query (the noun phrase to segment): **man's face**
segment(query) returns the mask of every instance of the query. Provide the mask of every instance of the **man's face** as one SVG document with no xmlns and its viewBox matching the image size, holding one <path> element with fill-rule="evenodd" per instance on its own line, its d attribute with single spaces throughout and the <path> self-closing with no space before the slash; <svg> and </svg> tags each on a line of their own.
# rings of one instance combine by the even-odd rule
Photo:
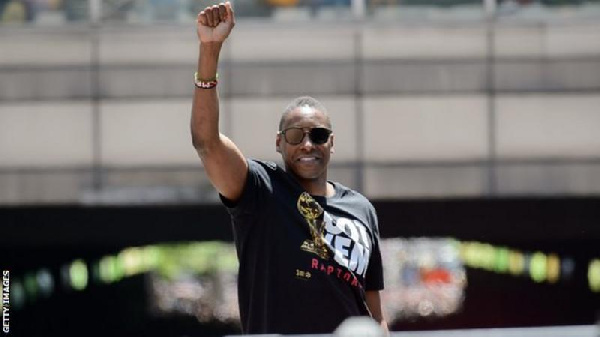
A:
<svg viewBox="0 0 600 337">
<path fill-rule="evenodd" d="M 329 162 L 331 153 L 333 153 L 333 134 L 329 136 L 326 142 L 322 144 L 315 144 L 307 132 L 316 127 L 330 129 L 330 125 L 326 116 L 320 111 L 307 106 L 303 106 L 295 109 L 288 114 L 284 120 L 282 130 L 284 131 L 290 128 L 302 128 L 305 133 L 301 142 L 295 146 L 286 141 L 283 134 L 278 134 L 276 141 L 277 152 L 281 153 L 284 162 L 287 170 L 292 172 L 300 179 L 312 180 L 322 178 L 326 179 L 327 171 L 327 166 Z"/>
</svg>

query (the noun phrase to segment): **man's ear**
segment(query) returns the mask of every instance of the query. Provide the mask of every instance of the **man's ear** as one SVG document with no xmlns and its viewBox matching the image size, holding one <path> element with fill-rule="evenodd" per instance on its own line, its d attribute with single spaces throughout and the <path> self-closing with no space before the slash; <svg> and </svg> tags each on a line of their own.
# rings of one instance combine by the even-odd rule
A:
<svg viewBox="0 0 600 337">
<path fill-rule="evenodd" d="M 331 134 L 330 139 L 331 144 L 330 149 L 330 153 L 334 153 L 335 152 L 334 147 L 334 136 L 335 135 Z"/>
<path fill-rule="evenodd" d="M 276 152 L 281 153 L 280 146 L 281 139 L 281 135 L 278 133 L 276 137 Z"/>
</svg>

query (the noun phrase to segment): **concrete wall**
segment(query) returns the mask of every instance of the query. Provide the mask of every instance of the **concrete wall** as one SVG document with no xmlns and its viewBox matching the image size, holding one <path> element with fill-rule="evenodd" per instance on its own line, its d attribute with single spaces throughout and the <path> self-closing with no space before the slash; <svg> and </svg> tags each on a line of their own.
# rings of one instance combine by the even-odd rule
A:
<svg viewBox="0 0 600 337">
<path fill-rule="evenodd" d="M 331 176 L 376 198 L 479 196 L 515 194 L 596 194 L 600 192 L 600 92 L 600 24 L 524 25 L 498 24 L 490 42 L 484 25 L 472 24 L 429 27 L 366 24 L 362 25 L 283 25 L 240 22 L 223 52 L 219 89 L 222 100 L 222 128 L 249 157 L 278 160 L 274 140 L 280 113 L 290 99 L 301 94 L 315 95 L 328 107 L 335 125 L 335 151 Z M 198 50 L 195 34 L 189 27 L 103 27 L 98 33 L 98 45 L 89 29 L 2 29 L 0 36 L 0 203 L 100 201 L 105 191 L 133 187 L 141 196 L 148 187 L 164 189 L 158 201 L 172 201 L 173 192 L 191 188 L 201 192 L 189 194 L 189 201 L 214 197 L 190 142 L 189 127 L 193 75 Z"/>
</svg>

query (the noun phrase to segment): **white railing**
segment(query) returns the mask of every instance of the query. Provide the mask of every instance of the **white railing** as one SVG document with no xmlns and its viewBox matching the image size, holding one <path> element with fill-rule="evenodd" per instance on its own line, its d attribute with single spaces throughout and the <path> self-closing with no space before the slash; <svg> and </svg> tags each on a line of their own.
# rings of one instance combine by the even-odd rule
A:
<svg viewBox="0 0 600 337">
<path fill-rule="evenodd" d="M 444 330 L 432 331 L 391 332 L 389 337 L 596 337 L 600 336 L 600 326 L 590 325 L 582 325 L 580 326 L 563 326 L 541 327 L 513 328 L 474 329 Z M 284 335 L 288 337 L 345 337 L 345 335 L 337 334 L 319 334 L 315 335 Z M 273 337 L 281 335 L 249 335 L 256 337 Z"/>
</svg>

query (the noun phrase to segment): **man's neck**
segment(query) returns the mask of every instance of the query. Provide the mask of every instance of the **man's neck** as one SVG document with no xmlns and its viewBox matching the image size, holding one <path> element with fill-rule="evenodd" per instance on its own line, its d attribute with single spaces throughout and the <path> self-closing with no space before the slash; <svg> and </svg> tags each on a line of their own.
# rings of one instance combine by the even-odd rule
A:
<svg viewBox="0 0 600 337">
<path fill-rule="evenodd" d="M 326 177 L 313 180 L 306 180 L 298 178 L 300 185 L 310 194 L 316 196 L 332 197 L 335 193 L 335 190 L 332 184 L 327 181 Z"/>
<path fill-rule="evenodd" d="M 314 196 L 318 196 L 331 197 L 335 195 L 335 189 L 332 183 L 327 182 L 327 174 L 326 172 L 320 177 L 313 179 L 304 179 L 295 174 L 295 172 L 286 165 L 285 170 L 288 174 L 292 175 L 303 188 L 305 191 Z"/>
</svg>

